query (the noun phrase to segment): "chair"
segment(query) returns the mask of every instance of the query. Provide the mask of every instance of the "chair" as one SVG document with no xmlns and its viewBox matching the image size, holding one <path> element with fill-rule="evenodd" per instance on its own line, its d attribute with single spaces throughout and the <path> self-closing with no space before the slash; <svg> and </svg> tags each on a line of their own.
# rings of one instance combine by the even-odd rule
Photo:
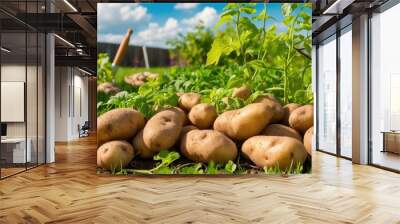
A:
<svg viewBox="0 0 400 224">
<path fill-rule="evenodd" d="M 78 125 L 79 138 L 83 137 L 87 137 L 89 135 L 90 125 L 89 121 L 85 121 L 85 122 L 80 128 L 80 125 Z"/>
</svg>

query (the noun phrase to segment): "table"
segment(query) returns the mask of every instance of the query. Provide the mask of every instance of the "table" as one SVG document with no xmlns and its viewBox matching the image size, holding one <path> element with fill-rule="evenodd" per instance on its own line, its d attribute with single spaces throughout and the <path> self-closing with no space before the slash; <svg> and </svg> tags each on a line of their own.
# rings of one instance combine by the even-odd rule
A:
<svg viewBox="0 0 400 224">
<path fill-rule="evenodd" d="M 400 131 L 384 131 L 380 132 L 383 134 L 383 148 L 382 152 L 389 152 L 393 153 L 400 154 Z"/>
<path fill-rule="evenodd" d="M 12 163 L 16 164 L 21 163 L 31 162 L 31 156 L 32 158 L 31 150 L 32 142 L 30 138 L 24 139 L 26 138 L 4 138 L 6 139 L 1 139 L 1 148 L 2 152 L 1 153 L 2 159 L 6 161 L 6 163 Z M 26 149 L 26 153 L 25 150 L 25 146 L 26 142 L 28 143 Z"/>
</svg>

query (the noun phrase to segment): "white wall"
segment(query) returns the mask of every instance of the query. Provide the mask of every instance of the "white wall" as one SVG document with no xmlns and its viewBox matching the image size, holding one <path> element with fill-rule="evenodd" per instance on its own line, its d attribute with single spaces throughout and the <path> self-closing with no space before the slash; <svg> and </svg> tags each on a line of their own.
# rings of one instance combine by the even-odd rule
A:
<svg viewBox="0 0 400 224">
<path fill-rule="evenodd" d="M 78 125 L 83 125 L 88 119 L 88 78 L 81 72 L 78 69 L 69 67 L 56 67 L 56 76 L 55 107 L 55 124 L 56 128 L 55 139 L 57 141 L 70 141 L 79 138 Z"/>
</svg>

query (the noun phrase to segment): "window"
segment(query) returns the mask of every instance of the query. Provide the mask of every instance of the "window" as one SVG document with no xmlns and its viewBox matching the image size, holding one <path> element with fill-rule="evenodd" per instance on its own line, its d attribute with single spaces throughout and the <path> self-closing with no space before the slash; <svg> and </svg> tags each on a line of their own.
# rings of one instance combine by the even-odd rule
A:
<svg viewBox="0 0 400 224">
<path fill-rule="evenodd" d="M 391 169 L 400 170 L 400 105 L 399 101 L 400 89 L 400 66 L 398 54 L 400 51 L 399 39 L 400 41 L 400 32 L 393 27 L 398 27 L 398 21 L 400 21 L 400 5 L 397 5 L 379 14 L 375 14 L 371 19 L 371 72 L 371 94 L 370 101 L 371 139 L 372 143 L 371 154 L 371 162 L 376 165 L 386 167 Z"/>
<path fill-rule="evenodd" d="M 318 46 L 318 103 L 317 107 L 318 115 L 318 149 L 324 151 L 332 153 L 336 153 L 336 94 L 336 77 L 337 73 L 336 64 L 336 36 L 333 36 Z"/>
<path fill-rule="evenodd" d="M 349 26 L 343 30 L 340 39 L 340 154 L 345 157 L 352 158 L 352 35 L 351 26 Z"/>
</svg>

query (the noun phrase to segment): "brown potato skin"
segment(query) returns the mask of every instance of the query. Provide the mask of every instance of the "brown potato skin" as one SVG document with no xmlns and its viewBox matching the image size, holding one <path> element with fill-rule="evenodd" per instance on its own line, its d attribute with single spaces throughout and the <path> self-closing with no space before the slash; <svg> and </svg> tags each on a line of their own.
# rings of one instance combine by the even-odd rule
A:
<svg viewBox="0 0 400 224">
<path fill-rule="evenodd" d="M 113 140 L 129 140 L 133 138 L 138 131 L 144 127 L 145 121 L 143 114 L 133 109 L 129 108 L 118 108 L 107 112 L 98 117 L 97 122 L 97 133 L 98 147 L 105 142 Z"/>
<path fill-rule="evenodd" d="M 301 136 L 296 130 L 284 125 L 278 124 L 269 124 L 261 133 L 261 135 L 272 136 L 282 136 L 291 137 L 296 139 L 300 141 L 302 141 L 302 137 Z"/>
<path fill-rule="evenodd" d="M 252 161 L 255 165 L 259 167 L 263 167 L 272 168 L 278 166 L 281 170 L 285 170 L 291 166 L 296 167 L 298 163 L 303 164 L 307 156 L 307 153 L 302 142 L 290 137 L 274 136 L 254 136 L 245 141 L 242 146 L 242 151 L 244 155 Z"/>
<path fill-rule="evenodd" d="M 290 103 L 288 104 L 284 106 L 283 105 L 283 110 L 284 114 L 282 119 L 281 122 L 283 124 L 287 126 L 289 126 L 289 118 L 291 113 L 296 109 L 300 107 L 301 107 L 301 105 L 296 103 Z"/>
<path fill-rule="evenodd" d="M 235 97 L 240 98 L 244 100 L 248 99 L 252 93 L 251 89 L 249 87 L 245 86 L 242 86 L 238 88 L 234 88 L 233 90 L 232 97 Z"/>
<path fill-rule="evenodd" d="M 312 153 L 312 144 L 313 130 L 313 126 L 309 128 L 304 135 L 303 143 L 308 154 L 311 155 Z"/>
<path fill-rule="evenodd" d="M 313 126 L 313 105 L 305 105 L 296 109 L 290 114 L 289 121 L 290 126 L 298 131 L 302 134 L 304 134 L 309 128 Z"/>
<path fill-rule="evenodd" d="M 280 102 L 276 98 L 271 95 L 267 95 L 265 96 L 261 96 L 256 99 L 255 102 L 262 103 L 264 103 L 271 107 L 271 108 L 273 115 L 271 120 L 270 123 L 279 123 L 282 119 L 284 115 L 284 111 L 282 106 Z"/>
<path fill-rule="evenodd" d="M 119 92 L 120 92 L 120 90 L 116 85 L 109 82 L 105 82 L 100 84 L 97 86 L 97 92 L 102 92 L 108 95 L 114 95 Z"/>
<path fill-rule="evenodd" d="M 143 138 L 143 128 L 134 138 L 132 142 L 134 148 L 137 152 L 138 156 L 144 159 L 148 159 L 153 157 L 156 153 L 156 152 L 151 151 L 151 149 L 145 145 Z"/>
<path fill-rule="evenodd" d="M 126 141 L 114 140 L 116 141 L 111 141 L 104 144 L 99 147 L 97 151 L 97 166 L 108 170 L 113 169 L 125 168 L 134 157 L 134 150 L 132 146 Z"/>
<path fill-rule="evenodd" d="M 188 126 L 184 126 L 181 131 L 180 138 L 181 139 L 184 135 L 190 131 L 194 130 L 198 130 L 199 129 L 195 126 L 191 125 L 186 125 Z"/>
<path fill-rule="evenodd" d="M 206 129 L 212 127 L 214 122 L 218 115 L 214 106 L 209 104 L 202 103 L 194 106 L 190 111 L 188 116 L 191 123 L 200 129 Z"/>
<path fill-rule="evenodd" d="M 201 101 L 201 95 L 197 93 L 190 92 L 188 93 L 184 93 L 179 97 L 178 106 L 182 109 L 189 112 L 193 106 L 200 103 Z"/>
<path fill-rule="evenodd" d="M 124 77 L 124 80 L 126 84 L 136 87 L 139 87 L 143 85 L 147 82 L 152 79 L 155 79 L 160 75 L 156 73 L 144 72 L 139 72 L 141 73 L 137 73 L 127 76 Z"/>
<path fill-rule="evenodd" d="M 128 75 L 130 76 L 125 76 L 124 79 L 125 83 L 132 86 L 137 87 L 144 85 L 147 81 L 147 78 L 145 74 L 141 73 L 135 73 L 137 74 Z"/>
<path fill-rule="evenodd" d="M 236 146 L 234 142 L 222 133 L 214 130 L 191 130 L 182 137 L 180 149 L 183 155 L 187 158 L 193 161 L 198 162 L 206 162 L 213 161 L 217 163 L 225 163 L 230 160 L 234 161 L 237 156 L 238 151 Z"/>
<path fill-rule="evenodd" d="M 227 111 L 222 114 L 218 116 L 214 123 L 214 129 L 223 133 L 233 139 L 241 141 L 258 134 L 268 125 L 272 117 L 271 108 L 267 104 L 261 103 L 254 103 L 246 106 L 242 108 L 237 110 Z"/>
<path fill-rule="evenodd" d="M 271 100 L 275 102 L 280 103 L 280 101 L 272 95 L 270 94 L 265 94 L 267 95 L 258 96 L 255 100 L 254 102 L 263 102 L 265 100 L 269 100 L 267 101 Z"/>
<path fill-rule="evenodd" d="M 184 122 L 182 118 L 183 116 L 179 110 L 173 109 L 166 109 L 154 115 L 147 123 L 144 128 L 143 133 L 143 140 L 145 145 L 153 152 L 158 152 L 163 149 L 168 149 L 174 145 L 178 139 L 180 135 Z"/>
<path fill-rule="evenodd" d="M 165 108 L 162 108 L 158 111 L 156 112 L 158 113 L 162 111 L 167 111 L 165 110 L 172 111 L 178 114 L 180 119 L 181 119 L 184 125 L 186 125 L 188 123 L 188 119 L 186 114 L 185 111 L 178 107 L 169 107 Z"/>
</svg>

